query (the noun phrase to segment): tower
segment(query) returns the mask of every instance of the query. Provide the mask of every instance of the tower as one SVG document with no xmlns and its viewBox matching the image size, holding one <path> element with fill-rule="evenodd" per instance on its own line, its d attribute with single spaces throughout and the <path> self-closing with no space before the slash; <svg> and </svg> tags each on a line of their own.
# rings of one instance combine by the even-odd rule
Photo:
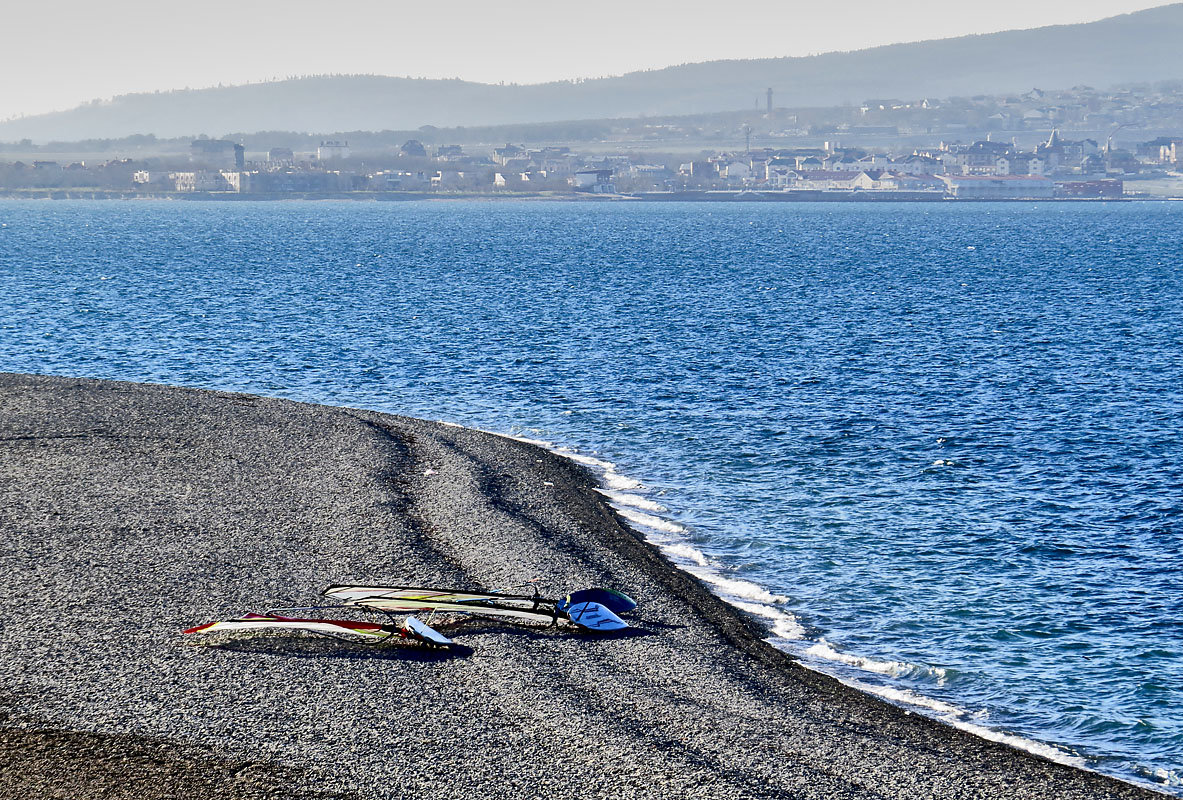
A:
<svg viewBox="0 0 1183 800">
<path fill-rule="evenodd" d="M 773 108 L 773 90 L 770 86 L 766 91 L 766 113 L 771 116 Z"/>
</svg>

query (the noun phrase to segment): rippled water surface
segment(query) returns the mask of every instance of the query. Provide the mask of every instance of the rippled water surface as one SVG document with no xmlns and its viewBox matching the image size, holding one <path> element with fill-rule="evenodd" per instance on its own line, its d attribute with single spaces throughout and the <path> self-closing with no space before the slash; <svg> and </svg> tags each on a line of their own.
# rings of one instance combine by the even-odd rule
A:
<svg viewBox="0 0 1183 800">
<path fill-rule="evenodd" d="M 686 566 L 712 578 L 719 590 L 775 622 L 779 643 L 812 665 L 961 725 L 1039 740 L 1104 771 L 1178 787 L 1183 771 L 1183 255 L 1183 205 L 841 205 L 474 203 L 65 203 L 0 201 L 0 370 L 93 376 L 213 387 L 400 412 L 543 439 L 616 463 L 618 472 L 644 481 L 621 501 Z"/>
</svg>

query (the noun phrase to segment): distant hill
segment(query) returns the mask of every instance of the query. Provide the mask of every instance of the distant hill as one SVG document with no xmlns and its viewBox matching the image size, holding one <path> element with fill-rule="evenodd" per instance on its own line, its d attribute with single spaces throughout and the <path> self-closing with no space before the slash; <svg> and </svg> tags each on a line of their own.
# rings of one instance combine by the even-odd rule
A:
<svg viewBox="0 0 1183 800">
<path fill-rule="evenodd" d="M 114 138 L 139 133 L 168 137 L 256 130 L 324 131 L 414 129 L 427 124 L 444 127 L 699 113 L 754 108 L 767 86 L 773 88 L 778 107 L 831 106 L 877 98 L 910 99 L 1023 91 L 1038 86 L 1062 88 L 1082 84 L 1105 87 L 1117 84 L 1183 78 L 1183 4 L 1175 4 L 1094 22 L 897 45 L 807 57 L 703 62 L 586 81 L 504 86 L 461 81 L 370 76 L 325 76 L 230 87 L 127 95 L 65 111 L 0 122 L 0 141 Z"/>
</svg>

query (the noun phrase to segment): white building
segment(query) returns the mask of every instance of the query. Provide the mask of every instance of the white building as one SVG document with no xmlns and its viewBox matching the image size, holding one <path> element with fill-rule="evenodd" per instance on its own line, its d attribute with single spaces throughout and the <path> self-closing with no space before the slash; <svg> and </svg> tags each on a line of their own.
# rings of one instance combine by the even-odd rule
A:
<svg viewBox="0 0 1183 800">
<path fill-rule="evenodd" d="M 559 156 L 547 156 L 534 158 L 532 163 L 538 171 L 545 172 L 548 177 L 556 177 L 565 178 L 569 177 L 574 173 L 576 166 L 573 156 L 565 155 Z"/>
<path fill-rule="evenodd" d="M 770 182 L 774 187 L 794 190 L 825 191 L 852 191 L 855 187 L 856 179 L 865 174 L 861 172 L 834 170 L 793 170 L 780 174 L 774 174 Z"/>
<path fill-rule="evenodd" d="M 1018 199 L 1052 199 L 1055 195 L 1055 183 L 1049 179 L 1037 176 L 997 175 L 948 175 L 939 176 L 948 188 L 949 195 L 961 199 L 997 200 Z"/>
<path fill-rule="evenodd" d="M 333 141 L 322 141 L 317 149 L 317 160 L 324 161 L 339 159 L 346 159 L 350 157 L 350 150 L 347 142 Z"/>
<path fill-rule="evenodd" d="M 226 191 L 229 187 L 221 172 L 205 171 L 194 171 L 192 172 L 176 172 L 171 175 L 177 192 Z"/>
<path fill-rule="evenodd" d="M 466 175 L 465 171 L 449 170 L 436 171 L 431 178 L 431 185 L 433 189 L 448 188 L 459 188 L 465 181 Z"/>
<path fill-rule="evenodd" d="M 731 181 L 744 180 L 751 177 L 752 171 L 749 165 L 739 162 L 731 162 L 720 170 L 720 176 Z"/>
<path fill-rule="evenodd" d="M 145 187 L 153 185 L 173 187 L 175 182 L 171 173 L 156 171 L 139 170 L 133 174 L 133 183 L 139 186 Z"/>
<path fill-rule="evenodd" d="M 891 169 L 896 172 L 913 175 L 934 175 L 946 171 L 943 162 L 936 158 L 919 154 L 913 154 L 893 163 Z"/>
<path fill-rule="evenodd" d="M 177 192 L 250 192 L 250 181 L 251 173 L 239 171 L 195 171 L 193 172 L 175 172 L 170 175 Z"/>
<path fill-rule="evenodd" d="M 828 171 L 837 172 L 858 172 L 863 171 L 864 167 L 859 160 L 847 155 L 839 154 L 835 154 L 826 158 L 823 163 L 823 168 Z"/>
<path fill-rule="evenodd" d="M 220 175 L 224 182 L 226 190 L 234 192 L 250 192 L 250 185 L 251 173 L 242 171 L 221 171 Z"/>
<path fill-rule="evenodd" d="M 892 161 L 888 156 L 881 154 L 871 154 L 859 159 L 857 163 L 862 171 L 871 170 L 882 170 L 892 168 Z"/>
<path fill-rule="evenodd" d="M 611 182 L 612 170 L 608 169 L 586 169 L 575 172 L 568 182 L 578 191 L 588 191 L 596 193 L 614 193 L 614 186 Z"/>
<path fill-rule="evenodd" d="M 374 191 L 390 191 L 402 188 L 403 178 L 402 173 L 395 171 L 380 171 L 370 174 L 367 178 L 367 184 L 368 188 Z"/>
</svg>

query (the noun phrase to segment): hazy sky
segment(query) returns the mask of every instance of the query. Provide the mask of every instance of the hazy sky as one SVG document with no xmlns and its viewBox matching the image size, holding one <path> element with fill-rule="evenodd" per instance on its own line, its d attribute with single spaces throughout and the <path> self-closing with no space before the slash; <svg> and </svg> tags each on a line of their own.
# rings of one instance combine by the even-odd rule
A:
<svg viewBox="0 0 1183 800">
<path fill-rule="evenodd" d="M 725 3 L 696 0 L 599 0 L 577 3 L 566 0 L 446 0 L 439 2 L 376 0 L 38 0 L 8 4 L 0 12 L 0 118 L 72 107 L 83 101 L 131 92 L 237 83 L 303 74 L 358 73 L 462 78 L 487 82 L 530 82 L 607 75 L 686 62 L 725 58 L 792 56 L 975 33 L 1086 21 L 1165 4 L 1162 0 L 908 0 L 849 0 L 831 3 L 765 0 Z"/>
</svg>

